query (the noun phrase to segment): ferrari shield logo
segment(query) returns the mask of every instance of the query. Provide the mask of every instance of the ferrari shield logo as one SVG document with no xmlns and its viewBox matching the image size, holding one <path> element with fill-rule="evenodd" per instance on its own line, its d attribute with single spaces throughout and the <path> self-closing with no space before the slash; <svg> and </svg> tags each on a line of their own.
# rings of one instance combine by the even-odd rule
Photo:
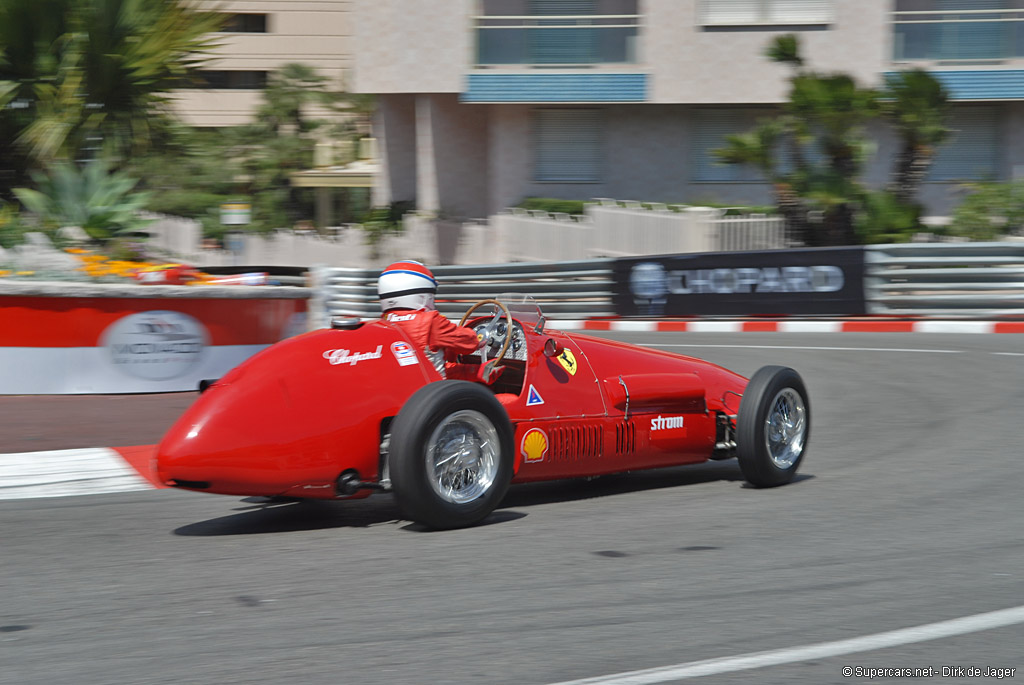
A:
<svg viewBox="0 0 1024 685">
<path fill-rule="evenodd" d="M 535 388 L 531 383 L 528 389 L 528 398 L 527 396 L 526 406 L 532 406 L 544 404 L 544 401 Z"/>
<path fill-rule="evenodd" d="M 561 354 L 557 358 L 560 364 L 569 374 L 574 376 L 577 370 L 577 363 L 572 351 L 567 348 L 565 348 Z"/>
</svg>

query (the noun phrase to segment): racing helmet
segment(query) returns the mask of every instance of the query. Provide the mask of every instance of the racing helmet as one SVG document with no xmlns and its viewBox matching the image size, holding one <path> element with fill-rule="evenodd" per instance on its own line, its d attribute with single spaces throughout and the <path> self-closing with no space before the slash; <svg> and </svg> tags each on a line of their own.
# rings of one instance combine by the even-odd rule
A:
<svg viewBox="0 0 1024 685">
<path fill-rule="evenodd" d="M 403 260 L 391 264 L 383 270 L 378 280 L 378 292 L 382 312 L 387 312 L 393 309 L 434 309 L 434 298 L 437 286 L 432 272 L 420 262 L 409 260 Z"/>
</svg>

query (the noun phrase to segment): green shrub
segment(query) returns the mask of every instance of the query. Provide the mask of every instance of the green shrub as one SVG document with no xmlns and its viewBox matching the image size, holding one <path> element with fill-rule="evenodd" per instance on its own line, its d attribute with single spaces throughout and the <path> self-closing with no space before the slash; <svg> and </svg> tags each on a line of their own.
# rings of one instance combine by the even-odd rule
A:
<svg viewBox="0 0 1024 685">
<path fill-rule="evenodd" d="M 148 206 L 149 194 L 142 192 L 133 192 L 138 180 L 119 172 L 110 173 L 106 160 L 96 158 L 81 168 L 69 163 L 60 162 L 52 165 L 47 174 L 32 173 L 37 189 L 15 188 L 13 192 L 26 208 L 37 215 L 43 227 L 50 230 L 70 226 L 79 226 L 93 239 L 104 241 L 115 235 L 122 235 L 142 230 L 149 221 L 139 217 L 138 212 Z"/>
<path fill-rule="evenodd" d="M 979 241 L 994 240 L 1003 235 L 1019 230 L 1024 224 L 1024 180 L 1005 183 L 978 183 L 967 186 L 969 194 L 953 213 L 952 222 L 947 231 L 951 234 Z"/>
<path fill-rule="evenodd" d="M 17 209 L 11 205 L 0 204 L 0 247 L 9 249 L 23 243 L 23 236 L 25 229 L 20 219 Z"/>
<path fill-rule="evenodd" d="M 920 222 L 921 206 L 902 203 L 891 193 L 886 191 L 866 191 L 862 197 L 861 210 L 855 219 L 855 229 L 860 243 L 867 244 L 898 243 L 909 242 L 914 234 L 923 230 Z"/>
<path fill-rule="evenodd" d="M 563 213 L 573 215 L 583 215 L 584 201 L 556 199 L 557 198 L 549 198 L 527 197 L 517 206 L 524 209 L 544 211 L 551 213 Z"/>
</svg>

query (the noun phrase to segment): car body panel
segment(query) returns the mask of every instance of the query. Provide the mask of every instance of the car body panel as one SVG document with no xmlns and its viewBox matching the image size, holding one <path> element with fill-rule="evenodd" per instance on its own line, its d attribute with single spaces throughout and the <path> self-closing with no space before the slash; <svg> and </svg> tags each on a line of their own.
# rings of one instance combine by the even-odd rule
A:
<svg viewBox="0 0 1024 685">
<path fill-rule="evenodd" d="M 421 350 L 415 350 L 398 325 L 376 320 L 350 329 L 325 329 L 290 338 L 255 355 L 209 387 L 166 434 L 157 449 L 157 471 L 162 481 L 178 487 L 231 495 L 281 495 L 317 499 L 353 496 L 336 488 L 342 472 L 357 472 L 359 482 L 373 484 L 381 479 L 381 444 L 390 423 L 413 393 L 427 383 L 443 380 Z M 505 388 L 493 387 L 514 429 L 515 450 L 513 483 L 595 475 L 706 461 L 715 449 L 718 414 L 734 415 L 747 381 L 744 377 L 698 359 L 594 337 L 549 330 L 524 321 L 525 351 L 507 363 Z M 480 361 L 462 360 L 462 373 L 473 373 Z M 545 355 L 545 345 L 556 348 L 555 356 Z M 362 488 L 355 496 L 366 496 L 371 490 Z"/>
</svg>

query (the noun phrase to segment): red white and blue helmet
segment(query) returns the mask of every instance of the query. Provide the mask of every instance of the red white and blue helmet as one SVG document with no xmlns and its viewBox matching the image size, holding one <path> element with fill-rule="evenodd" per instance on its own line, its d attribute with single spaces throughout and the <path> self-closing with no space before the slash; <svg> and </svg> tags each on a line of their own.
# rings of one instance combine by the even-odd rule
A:
<svg viewBox="0 0 1024 685">
<path fill-rule="evenodd" d="M 409 260 L 394 262 L 386 267 L 381 274 L 378 281 L 378 292 L 382 311 L 387 312 L 393 309 L 418 309 L 422 308 L 433 309 L 437 284 L 431 271 L 420 262 Z"/>
</svg>

